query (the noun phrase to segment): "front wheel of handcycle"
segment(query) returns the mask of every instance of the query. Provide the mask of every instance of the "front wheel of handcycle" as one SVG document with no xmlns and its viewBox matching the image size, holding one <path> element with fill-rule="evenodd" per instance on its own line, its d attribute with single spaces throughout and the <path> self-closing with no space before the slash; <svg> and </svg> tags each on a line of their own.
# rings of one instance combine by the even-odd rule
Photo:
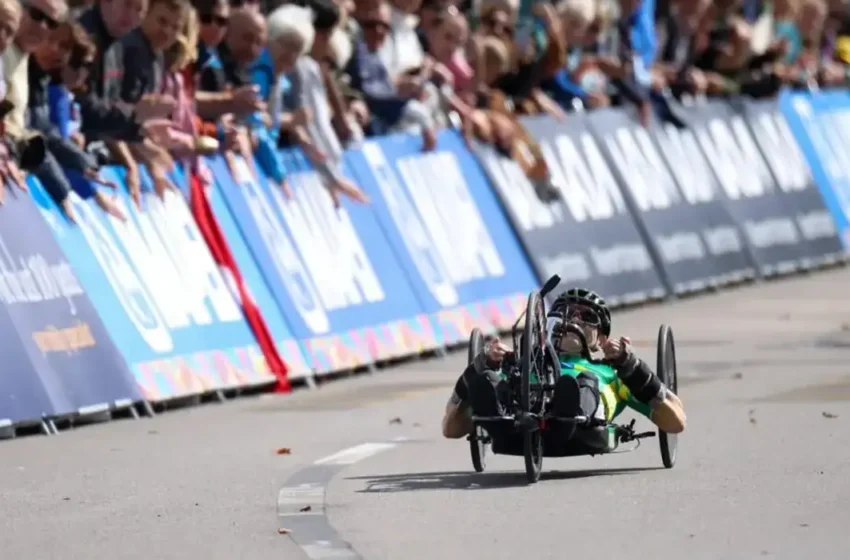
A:
<svg viewBox="0 0 850 560">
<path fill-rule="evenodd" d="M 521 411 L 524 417 L 523 432 L 526 474 L 529 483 L 536 483 L 541 476 L 543 453 L 543 438 L 537 422 L 530 422 L 529 419 L 542 415 L 544 411 L 544 381 L 543 377 L 545 364 L 545 314 L 543 300 L 537 291 L 530 293 L 527 306 L 521 351 L 522 356 L 521 367 Z"/>
<path fill-rule="evenodd" d="M 657 359 L 657 374 L 666 387 L 678 396 L 678 385 L 674 337 L 670 326 L 662 324 L 658 334 Z M 659 444 L 663 463 L 666 468 L 672 468 L 675 464 L 677 456 L 677 435 L 664 432 L 659 429 Z"/>
<path fill-rule="evenodd" d="M 480 426 L 474 426 L 472 433 L 469 438 L 471 457 L 474 469 L 478 473 L 484 472 L 486 465 L 486 455 L 487 435 L 484 429 Z M 479 328 L 474 328 L 471 333 L 469 341 L 468 352 L 468 364 L 472 363 L 477 355 L 483 351 L 485 340 L 484 336 Z"/>
</svg>

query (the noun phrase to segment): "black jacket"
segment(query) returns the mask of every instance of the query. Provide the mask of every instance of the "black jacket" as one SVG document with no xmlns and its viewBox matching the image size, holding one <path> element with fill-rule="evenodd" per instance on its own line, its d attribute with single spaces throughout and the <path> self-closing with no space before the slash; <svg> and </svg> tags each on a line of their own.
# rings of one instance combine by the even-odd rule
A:
<svg viewBox="0 0 850 560">
<path fill-rule="evenodd" d="M 78 97 L 82 114 L 82 130 L 89 141 L 98 140 L 123 140 L 133 142 L 142 140 L 141 127 L 136 121 L 132 111 L 125 110 L 114 103 L 116 96 L 109 94 L 109 84 L 123 75 L 122 68 L 123 60 L 110 53 L 110 47 L 117 41 L 109 35 L 97 4 L 81 16 L 79 22 L 86 30 L 97 47 L 95 62 L 90 72 L 87 85 L 88 91 Z"/>
</svg>

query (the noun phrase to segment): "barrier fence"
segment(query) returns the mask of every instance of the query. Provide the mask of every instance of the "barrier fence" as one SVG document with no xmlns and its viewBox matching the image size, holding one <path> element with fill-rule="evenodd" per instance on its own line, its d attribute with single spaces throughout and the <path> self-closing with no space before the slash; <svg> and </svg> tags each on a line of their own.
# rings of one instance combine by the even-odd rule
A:
<svg viewBox="0 0 850 560">
<path fill-rule="evenodd" d="M 539 117 L 521 119 L 544 153 L 558 196 L 543 200 L 517 165 L 483 144 L 468 147 L 455 131 L 442 131 L 435 152 L 423 152 L 419 137 L 403 135 L 372 139 L 345 154 L 345 171 L 372 199 L 367 206 L 344 201 L 338 210 L 302 152 L 283 153 L 293 194 L 291 200 L 240 159 L 232 171 L 220 156 L 206 160 L 215 180 L 205 189 L 193 190 L 187 177 L 174 175 L 182 190 L 157 198 L 145 176 L 141 212 L 122 188 L 118 195 L 127 223 L 109 217 L 90 201 L 71 195 L 77 223 L 69 223 L 35 179 L 30 178 L 30 195 L 11 190 L 0 213 L 0 330 L 4 335 L 4 367 L 0 373 L 0 429 L 39 423 L 50 434 L 57 421 L 88 413 L 149 406 L 175 399 L 276 384 L 365 366 L 445 348 L 465 341 L 473 326 L 492 333 L 507 330 L 524 307 L 528 292 L 555 272 L 567 283 L 593 286 L 617 305 L 670 297 L 844 261 L 850 239 L 850 94 L 841 91 L 821 93 L 784 92 L 777 101 L 713 101 L 688 109 L 687 129 L 666 125 L 644 130 L 627 110 L 613 109 L 573 115 L 561 122 Z M 123 171 L 109 168 L 107 177 L 123 185 Z M 271 352 L 283 359 L 285 372 L 269 358 Z M 199 215 L 199 195 L 210 215 Z"/>
</svg>

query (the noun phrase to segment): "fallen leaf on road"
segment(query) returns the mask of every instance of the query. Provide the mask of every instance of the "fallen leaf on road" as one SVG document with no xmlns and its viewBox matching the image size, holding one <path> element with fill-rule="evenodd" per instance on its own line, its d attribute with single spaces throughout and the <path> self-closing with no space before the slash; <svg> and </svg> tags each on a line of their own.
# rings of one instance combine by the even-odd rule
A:
<svg viewBox="0 0 850 560">
<path fill-rule="evenodd" d="M 803 523 L 798 526 L 802 527 L 809 527 L 809 524 L 805 523 Z"/>
<path fill-rule="evenodd" d="M 750 409 L 749 412 L 749 420 L 751 424 L 757 424 L 757 421 L 755 417 L 754 418 L 755 410 L 756 409 Z"/>
<path fill-rule="evenodd" d="M 850 323 L 844 323 L 841 325 L 841 329 L 843 332 L 847 332 L 850 331 Z"/>
<path fill-rule="evenodd" d="M 743 378 L 743 374 L 740 372 L 735 372 L 732 377 L 735 379 L 741 379 Z"/>
<path fill-rule="evenodd" d="M 308 505 L 298 510 L 301 512 L 308 512 L 312 510 L 312 507 Z"/>
<path fill-rule="evenodd" d="M 278 531 L 279 534 L 289 534 L 293 532 L 289 529 L 285 528 L 279 528 Z"/>
<path fill-rule="evenodd" d="M 398 417 L 392 419 L 388 422 L 391 424 L 402 424 L 402 419 Z"/>
<path fill-rule="evenodd" d="M 70 501 L 70 498 L 68 497 L 63 497 L 63 501 Z"/>
<path fill-rule="evenodd" d="M 750 417 L 749 419 L 750 423 L 754 425 L 757 424 L 757 420 L 753 417 Z"/>
<path fill-rule="evenodd" d="M 833 419 L 838 417 L 837 415 L 826 411 L 823 411 L 822 414 L 824 418 Z"/>
<path fill-rule="evenodd" d="M 413 426 L 414 427 L 416 428 L 421 427 L 421 424 L 419 423 L 414 423 Z"/>
<path fill-rule="evenodd" d="M 280 448 L 276 450 L 276 454 L 279 455 L 287 455 L 291 454 L 291 449 L 289 448 Z"/>
</svg>

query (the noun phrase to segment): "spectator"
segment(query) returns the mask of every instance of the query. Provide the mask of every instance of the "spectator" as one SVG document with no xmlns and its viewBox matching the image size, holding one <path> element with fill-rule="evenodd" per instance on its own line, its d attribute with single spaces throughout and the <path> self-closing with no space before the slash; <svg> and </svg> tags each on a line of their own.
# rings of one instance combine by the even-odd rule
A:
<svg viewBox="0 0 850 560">
<path fill-rule="evenodd" d="M 29 104 L 29 61 L 31 53 L 50 37 L 51 32 L 58 27 L 68 10 L 63 0 L 31 0 L 21 18 L 18 30 L 11 44 L 7 46 L 2 58 L 6 91 L 5 100 L 11 104 L 4 120 L 4 131 L 22 169 L 34 173 L 54 200 L 62 209 L 70 220 L 74 220 L 69 198 L 70 187 L 59 165 L 46 149 L 44 140 L 38 132 L 29 129 L 26 117 Z"/>
<path fill-rule="evenodd" d="M 16 36 L 22 16 L 22 9 L 18 0 L 0 0 L 0 55 L 4 55 L 12 39 Z M 2 140 L 0 144 L 0 178 L 3 182 L 3 186 L 13 183 L 20 188 L 26 189 L 25 179 L 13 156 L 16 151 L 10 140 L 6 136 L 4 124 L 0 133 Z M 6 116 L 11 109 L 11 104 L 6 99 L 6 84 L 5 79 L 0 81 L 0 99 L 2 103 L 0 117 L 4 122 Z M 0 69 L 2 71 L 6 56 L 1 56 L 0 61 Z M 0 204 L 5 190 L 0 187 Z"/>
<path fill-rule="evenodd" d="M 98 163 L 69 137 L 63 135 L 55 123 L 56 115 L 51 115 L 49 88 L 51 82 L 61 82 L 63 76 L 72 81 L 84 69 L 70 66 L 72 54 L 77 53 L 75 64 L 82 60 L 90 59 L 94 49 L 84 30 L 77 23 L 63 22 L 51 34 L 34 49 L 28 64 L 29 95 L 28 102 L 28 128 L 38 132 L 45 143 L 46 154 L 45 165 L 35 173 L 49 191 L 69 193 L 72 188 L 83 198 L 92 198 L 103 210 L 119 219 L 126 220 L 125 216 L 115 204 L 96 188 L 95 184 L 118 188 L 113 184 L 100 179 Z"/>
<path fill-rule="evenodd" d="M 291 79 L 287 110 L 299 116 L 287 127 L 318 171 L 336 206 L 340 206 L 339 195 L 344 194 L 356 201 L 366 203 L 368 199 L 342 172 L 342 149 L 331 122 L 331 111 L 322 71 L 316 60 L 306 54 L 312 50 L 319 52 L 327 50 L 331 35 L 338 22 L 338 10 L 325 9 L 319 12 L 315 29 L 310 11 L 296 6 L 282 6 L 269 16 L 269 51 L 277 74 L 289 74 Z M 283 101 L 281 92 L 273 92 L 270 100 L 273 120 L 277 118 L 276 101 Z"/>
<path fill-rule="evenodd" d="M 351 86 L 363 92 L 365 101 L 373 118 L 371 132 L 381 132 L 385 130 L 400 130 L 411 127 L 418 127 L 422 131 L 425 150 L 432 150 L 436 144 L 436 123 L 431 112 L 420 100 L 409 94 L 405 95 L 398 91 L 380 57 L 379 51 L 387 38 L 390 30 L 390 7 L 382 0 L 373 8 L 359 12 L 358 21 L 362 30 L 362 35 L 356 43 L 346 71 L 351 77 Z"/>
</svg>

